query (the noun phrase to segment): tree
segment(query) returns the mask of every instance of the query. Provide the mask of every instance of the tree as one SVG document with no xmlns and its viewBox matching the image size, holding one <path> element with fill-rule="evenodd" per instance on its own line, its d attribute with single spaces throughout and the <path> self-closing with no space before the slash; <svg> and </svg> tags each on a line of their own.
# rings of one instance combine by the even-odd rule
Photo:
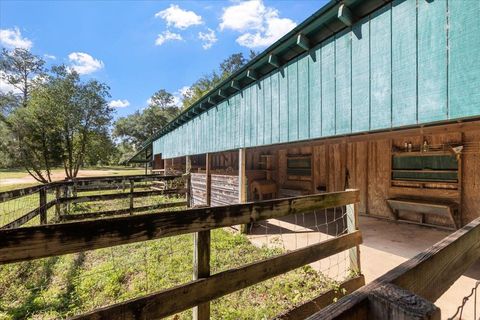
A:
<svg viewBox="0 0 480 320">
<path fill-rule="evenodd" d="M 114 137 L 118 138 L 127 143 L 131 144 L 135 147 L 139 147 L 143 142 L 163 128 L 165 125 L 178 115 L 180 110 L 178 106 L 175 105 L 175 100 L 172 94 L 169 93 L 163 89 L 162 89 L 154 93 L 154 94 L 149 101 L 149 106 L 141 111 L 138 111 L 128 116 L 120 118 L 115 122 L 113 133 Z"/>
<path fill-rule="evenodd" d="M 31 88 L 33 85 L 35 78 L 44 74 L 44 61 L 31 53 L 26 49 L 17 48 L 12 51 L 10 51 L 3 49 L 0 55 L 0 78 L 20 92 L 20 101 L 22 106 L 26 108 Z"/>
<path fill-rule="evenodd" d="M 11 146 L 12 154 L 17 156 L 18 163 L 23 165 L 34 178 L 41 182 L 51 182 L 51 167 L 63 164 L 66 178 L 73 178 L 77 176 L 79 168 L 83 165 L 87 151 L 94 138 L 106 133 L 112 118 L 112 110 L 108 105 L 109 89 L 106 85 L 95 80 L 81 81 L 78 73 L 63 66 L 52 67 L 52 74 L 47 77 L 43 83 L 32 91 L 26 107 L 15 109 L 7 119 L 12 125 L 11 129 L 15 138 Z"/>
<path fill-rule="evenodd" d="M 219 68 L 219 73 L 215 70 L 211 73 L 203 76 L 194 83 L 191 86 L 183 95 L 182 100 L 183 107 L 187 108 L 193 104 L 214 88 L 224 80 L 241 68 L 251 59 L 257 54 L 253 51 L 250 50 L 249 59 L 246 59 L 242 53 L 236 53 L 231 55 L 220 63 Z"/>
</svg>

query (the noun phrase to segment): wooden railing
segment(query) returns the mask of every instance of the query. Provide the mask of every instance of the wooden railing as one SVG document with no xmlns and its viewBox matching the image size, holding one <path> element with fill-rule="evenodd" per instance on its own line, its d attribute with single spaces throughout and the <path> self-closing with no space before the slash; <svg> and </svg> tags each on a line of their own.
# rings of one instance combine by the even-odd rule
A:
<svg viewBox="0 0 480 320">
<path fill-rule="evenodd" d="M 345 234 L 321 242 L 236 268 L 210 275 L 210 230 L 309 212 L 315 210 L 347 206 L 348 220 L 355 221 L 354 205 L 359 202 L 359 190 L 347 191 L 257 202 L 218 207 L 200 208 L 183 211 L 157 213 L 83 221 L 5 230 L 0 230 L 0 264 L 4 264 L 113 246 L 191 233 L 195 233 L 195 257 L 194 266 L 195 280 L 172 288 L 98 309 L 76 317 L 78 319 L 148 319 L 166 317 L 196 306 L 204 311 L 195 313 L 205 320 L 208 316 L 209 301 L 220 297 L 346 250 L 356 251 L 362 240 L 361 234 L 354 222 Z M 350 291 L 364 284 L 363 276 L 341 285 Z M 332 296 L 332 292 L 327 292 L 328 297 Z"/>
<path fill-rule="evenodd" d="M 0 215 L 4 214 L 1 204 L 8 201 L 16 201 L 20 203 L 24 197 L 38 195 L 38 206 L 23 213 L 18 217 L 2 225 L 0 229 L 10 229 L 19 227 L 40 215 L 40 224 L 47 224 L 47 213 L 50 208 L 55 207 L 55 221 L 68 221 L 102 217 L 132 213 L 172 207 L 185 206 L 186 202 L 159 203 L 146 206 L 134 206 L 134 198 L 173 194 L 180 195 L 185 193 L 183 178 L 179 176 L 147 175 L 135 175 L 133 176 L 113 176 L 78 178 L 66 181 L 59 181 L 41 185 L 7 191 L 0 193 Z M 106 200 L 130 199 L 129 207 L 115 210 L 68 215 L 70 205 L 85 202 L 105 201 Z M 145 183 L 161 181 L 167 184 L 177 180 L 181 180 L 180 185 L 162 190 L 150 190 Z M 88 195 L 78 195 L 82 193 L 96 191 L 107 191 L 116 189 L 120 192 L 115 193 Z M 138 188 L 142 188 L 142 191 L 134 191 Z M 47 201 L 49 194 L 52 199 Z"/>
<path fill-rule="evenodd" d="M 308 318 L 325 320 L 336 319 L 441 319 L 441 310 L 433 304 L 472 264 L 480 258 L 480 217 L 416 256 L 393 269 L 374 281 L 353 293 L 342 298 L 336 303 L 329 306 Z"/>
</svg>

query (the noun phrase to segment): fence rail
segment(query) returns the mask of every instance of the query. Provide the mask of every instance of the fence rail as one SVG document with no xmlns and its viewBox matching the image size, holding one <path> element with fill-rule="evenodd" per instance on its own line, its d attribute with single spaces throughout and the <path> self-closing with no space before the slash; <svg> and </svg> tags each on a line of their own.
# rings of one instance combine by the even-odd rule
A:
<svg viewBox="0 0 480 320">
<path fill-rule="evenodd" d="M 148 240 L 194 233 L 205 236 L 205 241 L 196 241 L 198 253 L 204 257 L 197 257 L 195 268 L 209 266 L 209 249 L 204 246 L 210 246 L 209 236 L 212 229 L 234 226 L 249 223 L 255 223 L 269 219 L 311 212 L 315 210 L 342 207 L 352 207 L 359 202 L 359 190 L 348 191 L 271 200 L 227 206 L 190 209 L 181 211 L 157 213 L 46 225 L 23 228 L 0 230 L 0 264 L 4 264 L 66 254 Z M 355 250 L 362 240 L 360 231 L 350 228 L 343 233 L 311 245 L 210 275 L 198 273 L 197 279 L 169 289 L 154 292 L 142 297 L 132 299 L 79 315 L 76 319 L 146 319 L 168 316 L 208 302 L 215 299 L 335 254 L 349 250 Z M 348 285 L 350 291 L 364 284 L 363 276 Z M 345 211 L 350 214 L 354 214 L 354 209 Z"/>
<path fill-rule="evenodd" d="M 309 319 L 396 319 L 440 319 L 440 310 L 430 301 L 435 301 L 476 261 L 480 258 L 480 217 L 413 258 L 396 267 L 371 283 L 358 290 L 353 294 L 343 297 L 336 303 L 329 306 L 313 315 Z"/>
<path fill-rule="evenodd" d="M 42 185 L 13 190 L 0 193 L 0 217 L 3 224 L 0 229 L 10 229 L 22 226 L 36 217 L 40 215 L 40 224 L 45 224 L 49 222 L 47 217 L 49 208 L 55 207 L 55 218 L 50 221 L 64 221 L 94 218 L 168 208 L 168 203 L 134 206 L 134 199 L 141 198 L 147 198 L 159 195 L 185 195 L 183 178 L 179 176 L 145 175 L 135 175 L 133 176 L 115 176 L 80 178 L 72 180 L 54 182 Z M 130 200 L 129 208 L 120 208 L 115 210 L 101 211 L 71 215 L 69 213 L 71 205 L 85 203 L 108 201 L 123 199 Z M 106 191 L 113 190 L 119 191 L 114 193 L 92 194 L 92 192 Z M 162 188 L 152 188 L 159 183 L 163 183 Z M 173 202 L 171 207 L 179 206 L 177 202 Z M 139 187 L 142 191 L 136 191 Z"/>
</svg>

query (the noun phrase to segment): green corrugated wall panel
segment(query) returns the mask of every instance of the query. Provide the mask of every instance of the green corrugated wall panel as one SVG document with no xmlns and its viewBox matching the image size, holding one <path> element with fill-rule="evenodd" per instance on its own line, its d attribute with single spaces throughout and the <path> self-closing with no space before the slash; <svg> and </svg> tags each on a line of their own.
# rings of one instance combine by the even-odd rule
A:
<svg viewBox="0 0 480 320">
<path fill-rule="evenodd" d="M 448 38 L 450 51 L 449 56 L 448 82 L 449 118 L 457 118 L 478 115 L 480 112 L 480 24 L 479 20 L 480 6 L 480 1 L 474 0 L 469 1 L 449 1 L 449 29 Z"/>
<path fill-rule="evenodd" d="M 257 87 L 257 114 L 258 118 L 257 131 L 257 145 L 263 145 L 264 143 L 265 120 L 266 114 L 265 115 L 264 104 L 265 106 L 264 99 L 264 88 L 265 82 L 266 81 L 262 80 L 258 82 L 261 84 Z"/>
<path fill-rule="evenodd" d="M 447 71 L 446 16 L 447 9 L 445 0 L 426 1 L 420 0 L 418 2 L 418 118 L 420 123 L 423 123 L 447 119 Z"/>
<path fill-rule="evenodd" d="M 370 48 L 369 19 L 364 19 L 354 26 L 352 32 L 352 132 L 357 132 L 368 131 L 370 127 L 370 65 L 369 52 Z"/>
<path fill-rule="evenodd" d="M 374 14 L 370 24 L 370 40 L 371 46 L 370 50 L 371 64 L 371 87 L 370 130 L 382 129 L 391 127 L 391 36 L 391 5 L 387 5 Z"/>
<path fill-rule="evenodd" d="M 293 141 L 298 140 L 298 60 L 295 60 L 294 62 L 287 65 L 287 69 L 288 89 L 288 141 Z"/>
<path fill-rule="evenodd" d="M 271 77 L 266 77 L 263 83 L 264 87 L 263 86 L 264 94 L 264 111 L 265 117 L 264 138 L 264 144 L 271 144 L 272 140 L 272 102 Z"/>
<path fill-rule="evenodd" d="M 480 22 L 480 1 L 412 0 L 394 0 L 393 4 L 389 4 L 353 26 L 305 53 L 278 70 L 243 89 L 225 101 L 154 142 L 154 152 L 163 154 L 164 158 L 196 153 L 212 152 L 236 148 L 338 135 L 426 123 L 480 115 Z"/>
<path fill-rule="evenodd" d="M 279 126 L 280 134 L 280 142 L 288 142 L 288 128 L 289 124 L 288 119 L 288 88 L 287 67 L 283 67 L 281 72 L 279 76 L 279 104 L 280 112 L 279 110 L 280 116 Z"/>
<path fill-rule="evenodd" d="M 322 49 L 321 65 L 322 71 L 322 136 L 333 136 L 335 133 L 335 42 L 333 38 L 326 41 Z"/>
<path fill-rule="evenodd" d="M 392 126 L 402 126 L 417 123 L 417 80 L 416 29 L 416 1 L 394 0 L 392 8 Z"/>
<path fill-rule="evenodd" d="M 336 78 L 335 93 L 336 97 L 335 101 L 336 105 L 335 109 L 336 115 L 336 134 L 343 134 L 351 132 L 351 116 L 352 118 L 351 109 L 351 32 L 346 31 L 337 35 L 335 41 L 335 60 Z"/>
<path fill-rule="evenodd" d="M 259 87 L 258 83 L 256 83 L 251 86 L 252 90 L 251 101 L 252 106 L 251 113 L 251 124 L 250 128 L 251 136 L 251 146 L 258 145 L 258 130 L 259 132 L 258 123 L 259 123 L 258 118 L 258 93 Z"/>
<path fill-rule="evenodd" d="M 272 74 L 271 79 L 271 91 L 272 101 L 272 143 L 278 143 L 280 140 L 280 117 L 279 84 L 279 80 L 280 72 L 277 71 Z"/>
<path fill-rule="evenodd" d="M 239 95 L 240 95 L 240 111 L 239 118 L 240 116 L 239 123 L 240 135 L 239 140 L 240 146 L 243 147 L 245 146 L 245 138 L 246 134 L 245 133 L 246 110 L 245 99 L 246 93 L 244 89 Z"/>
<path fill-rule="evenodd" d="M 298 123 L 298 139 L 303 140 L 308 139 L 310 136 L 309 120 L 310 116 L 309 95 L 309 64 L 310 56 L 306 55 L 298 60 Z M 315 55 L 315 50 L 311 54 Z"/>
<path fill-rule="evenodd" d="M 320 74 L 321 70 L 321 46 L 312 51 L 312 54 L 308 56 L 309 82 L 309 100 L 310 116 L 309 123 L 310 133 L 310 137 L 321 137 L 321 78 Z"/>
<path fill-rule="evenodd" d="M 251 128 L 250 130 L 251 122 L 252 107 L 251 104 L 251 87 L 252 86 L 248 87 L 244 90 L 245 110 L 244 117 L 244 146 L 247 147 L 251 146 Z"/>
</svg>

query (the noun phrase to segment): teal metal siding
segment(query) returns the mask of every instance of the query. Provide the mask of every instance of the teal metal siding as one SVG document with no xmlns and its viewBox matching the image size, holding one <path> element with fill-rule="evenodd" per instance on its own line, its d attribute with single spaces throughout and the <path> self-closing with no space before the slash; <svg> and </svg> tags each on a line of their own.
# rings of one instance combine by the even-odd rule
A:
<svg viewBox="0 0 480 320">
<path fill-rule="evenodd" d="M 186 123 L 156 140 L 153 145 L 155 154 L 162 153 L 164 158 L 264 145 L 401 127 L 476 116 L 480 116 L 480 33 L 480 1 L 474 0 L 456 1 L 436 0 L 395 0 L 354 25 L 335 35 L 309 51 Z"/>
</svg>

